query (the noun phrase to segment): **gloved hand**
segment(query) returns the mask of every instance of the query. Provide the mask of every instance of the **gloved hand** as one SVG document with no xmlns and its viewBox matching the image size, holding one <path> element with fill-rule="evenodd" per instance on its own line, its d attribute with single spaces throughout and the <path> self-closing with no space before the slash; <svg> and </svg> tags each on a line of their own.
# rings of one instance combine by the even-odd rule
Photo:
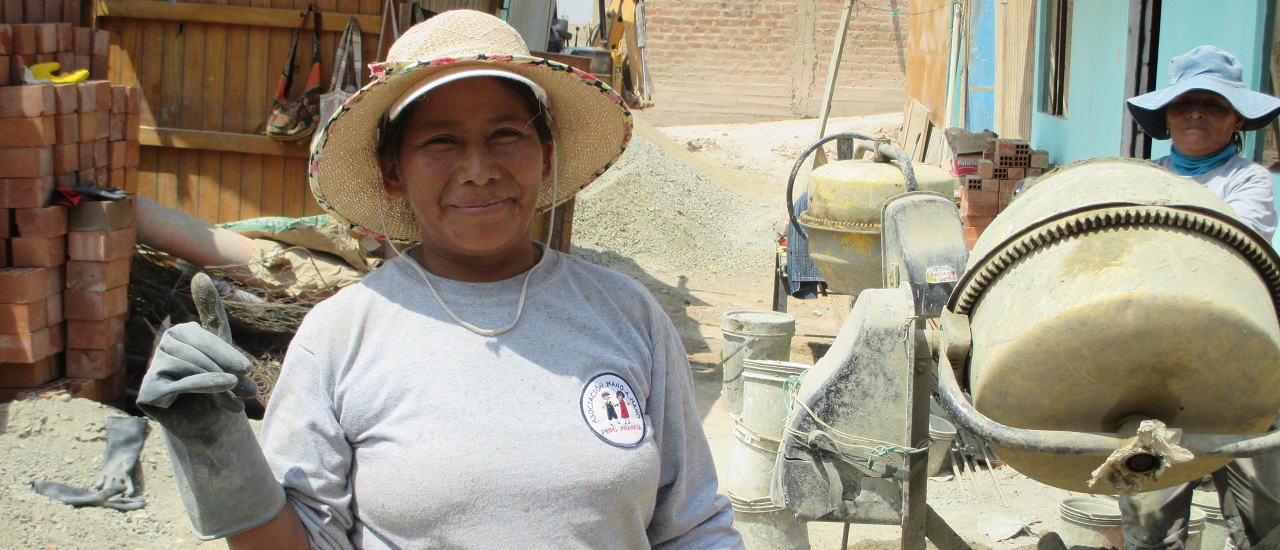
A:
<svg viewBox="0 0 1280 550">
<path fill-rule="evenodd" d="M 239 396 L 250 397 L 256 393 L 256 385 L 246 376 L 251 362 L 231 344 L 226 316 L 212 281 L 201 272 L 192 279 L 192 293 L 204 327 L 189 322 L 172 327 L 164 333 L 139 390 L 138 406 L 163 427 L 179 489 L 196 537 L 206 540 L 225 537 L 257 526 L 276 516 L 286 503 L 282 486 L 277 482 L 250 427 Z"/>
<path fill-rule="evenodd" d="M 77 507 L 86 506 L 99 506 L 123 511 L 139 509 L 146 505 L 142 498 L 128 498 L 134 496 L 133 473 L 148 430 L 148 424 L 145 418 L 133 417 L 109 417 L 108 422 L 107 446 L 101 471 L 92 491 L 50 481 L 33 481 L 32 486 L 37 493 Z"/>
</svg>

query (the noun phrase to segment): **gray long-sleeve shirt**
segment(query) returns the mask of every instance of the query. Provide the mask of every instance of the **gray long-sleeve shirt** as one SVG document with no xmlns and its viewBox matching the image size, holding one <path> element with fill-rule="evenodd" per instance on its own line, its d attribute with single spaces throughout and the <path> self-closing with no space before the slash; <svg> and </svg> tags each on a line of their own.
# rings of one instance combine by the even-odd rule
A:
<svg viewBox="0 0 1280 550">
<path fill-rule="evenodd" d="M 742 548 L 726 498 L 716 493 L 717 478 L 696 407 L 686 353 L 668 317 L 642 286 L 616 273 L 552 251 L 530 279 L 522 318 L 512 331 L 493 337 L 480 336 L 458 325 L 445 313 L 407 257 L 401 256 L 318 306 L 307 316 L 288 352 L 264 421 L 263 450 L 317 548 Z M 466 283 L 431 277 L 434 287 L 460 318 L 485 329 L 505 326 L 514 318 L 523 275 L 497 283 Z"/>
<path fill-rule="evenodd" d="M 1227 202 L 1239 218 L 1270 241 L 1277 228 L 1277 214 L 1274 207 L 1274 199 L 1270 172 L 1262 165 L 1238 156 L 1229 159 L 1222 165 L 1206 173 L 1192 176 L 1183 176 L 1203 185 L 1210 191 Z M 1156 163 L 1166 168 L 1170 168 L 1172 159 L 1168 156 L 1157 159 Z"/>
</svg>

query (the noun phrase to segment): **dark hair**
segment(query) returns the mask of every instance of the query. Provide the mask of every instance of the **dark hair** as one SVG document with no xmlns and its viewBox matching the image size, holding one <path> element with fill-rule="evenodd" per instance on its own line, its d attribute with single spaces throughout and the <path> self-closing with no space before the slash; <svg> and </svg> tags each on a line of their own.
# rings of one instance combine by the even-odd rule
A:
<svg viewBox="0 0 1280 550">
<path fill-rule="evenodd" d="M 427 94 L 425 94 L 403 108 L 397 120 L 389 121 L 385 113 L 379 125 L 379 136 L 376 152 L 379 158 L 388 161 L 395 160 L 413 110 L 422 105 Z M 552 133 L 548 114 L 530 87 L 513 79 L 490 76 L 521 97 L 529 112 L 534 113 L 531 123 L 540 139 L 544 143 L 552 140 Z"/>
</svg>

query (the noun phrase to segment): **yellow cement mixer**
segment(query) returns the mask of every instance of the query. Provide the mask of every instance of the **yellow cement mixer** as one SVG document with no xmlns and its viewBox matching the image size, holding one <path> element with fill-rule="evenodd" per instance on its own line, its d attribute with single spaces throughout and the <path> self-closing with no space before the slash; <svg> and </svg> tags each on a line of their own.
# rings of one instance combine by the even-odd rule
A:
<svg viewBox="0 0 1280 550">
<path fill-rule="evenodd" d="M 1237 218 L 1227 204 L 1197 184 L 1148 162 L 1125 159 L 1097 159 L 1065 166 L 1030 182 L 984 232 L 971 253 L 966 249 L 957 210 L 949 195 L 910 190 L 885 201 L 880 214 L 882 284 L 862 290 L 828 354 L 811 367 L 790 398 L 785 430 L 772 475 L 771 499 L 801 520 L 901 525 L 904 548 L 924 548 L 926 536 L 940 548 L 968 547 L 929 507 L 926 500 L 929 405 L 931 393 L 955 424 L 987 442 L 1008 465 L 1031 478 L 1059 488 L 1086 493 L 1129 493 L 1155 490 L 1199 478 L 1233 459 L 1280 451 L 1280 431 L 1267 432 L 1280 407 L 1280 259 L 1265 240 Z M 860 252 L 851 248 L 843 261 L 851 261 Z"/>
<path fill-rule="evenodd" d="M 883 274 L 881 264 L 881 210 L 888 199 L 907 192 L 926 191 L 952 198 L 956 189 L 956 178 L 943 169 L 929 165 L 911 165 L 905 170 L 901 167 L 906 154 L 882 141 L 862 141 L 857 143 L 851 159 L 827 163 L 813 170 L 807 188 L 808 208 L 798 216 L 792 211 L 791 216 L 798 233 L 807 240 L 809 255 L 831 291 L 855 296 L 864 289 L 881 287 Z M 809 154 L 819 146 L 831 140 L 850 139 L 871 140 L 869 136 L 856 133 L 841 133 L 823 139 L 811 146 L 796 162 L 788 187 L 788 204 L 794 204 L 791 194 L 796 175 Z M 870 158 L 859 158 L 863 152 L 871 152 Z"/>
<path fill-rule="evenodd" d="M 974 407 L 992 421 L 1031 430 L 1114 433 L 1130 438 L 1144 420 L 1163 423 L 1162 433 L 1149 433 L 1169 448 L 1196 448 L 1183 457 L 1165 451 L 1161 460 L 1138 450 L 1143 444 L 1121 446 L 1104 465 L 1094 456 L 1044 453 L 995 445 L 1002 458 L 1021 473 L 1051 485 L 1078 492 L 1115 493 L 1134 483 L 1146 491 L 1194 480 L 1224 465 L 1231 457 L 1190 434 L 1257 434 L 1267 431 L 1280 409 L 1280 326 L 1277 316 L 1278 264 L 1271 246 L 1237 220 L 1227 204 L 1203 188 L 1142 160 L 1106 159 L 1075 163 L 1043 176 L 998 217 L 977 242 L 949 307 L 953 313 L 967 316 L 971 341 L 967 377 Z"/>
</svg>

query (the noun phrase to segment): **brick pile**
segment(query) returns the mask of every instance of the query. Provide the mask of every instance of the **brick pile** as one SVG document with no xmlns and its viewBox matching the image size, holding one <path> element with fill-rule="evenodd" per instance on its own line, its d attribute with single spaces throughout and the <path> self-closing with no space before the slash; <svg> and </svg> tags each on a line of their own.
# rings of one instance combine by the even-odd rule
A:
<svg viewBox="0 0 1280 550">
<path fill-rule="evenodd" d="M 88 70 L 92 79 L 106 79 L 108 70 L 109 42 L 109 31 L 82 27 L 75 27 L 67 23 L 32 23 L 28 24 L 0 24 L 0 86 L 23 84 L 22 67 L 40 63 L 57 62 L 59 66 L 58 73 L 69 74 L 79 70 Z"/>
<path fill-rule="evenodd" d="M 1023 178 L 1037 177 L 1049 168 L 1047 151 L 1032 150 L 1027 140 L 1015 139 L 988 138 L 981 152 L 957 154 L 953 160 L 954 172 L 963 179 L 960 188 L 960 213 L 967 245 L 971 249 L 983 231 L 1012 200 L 1016 186 Z"/>
<path fill-rule="evenodd" d="M 92 201 L 87 195 L 70 208 L 58 189 L 74 187 L 122 188 L 131 193 L 135 189 L 140 153 L 138 129 L 141 97 L 138 88 L 113 85 L 100 79 L 71 84 L 20 84 L 12 78 L 22 65 L 52 60 L 63 64 L 63 72 L 87 67 L 96 79 L 106 77 L 107 32 L 58 23 L 0 25 L 0 66 L 0 105 L 0 402 L 35 394 L 63 392 L 108 403 L 123 396 L 125 379 L 125 328 L 130 260 L 136 233 L 134 201 Z"/>
</svg>

